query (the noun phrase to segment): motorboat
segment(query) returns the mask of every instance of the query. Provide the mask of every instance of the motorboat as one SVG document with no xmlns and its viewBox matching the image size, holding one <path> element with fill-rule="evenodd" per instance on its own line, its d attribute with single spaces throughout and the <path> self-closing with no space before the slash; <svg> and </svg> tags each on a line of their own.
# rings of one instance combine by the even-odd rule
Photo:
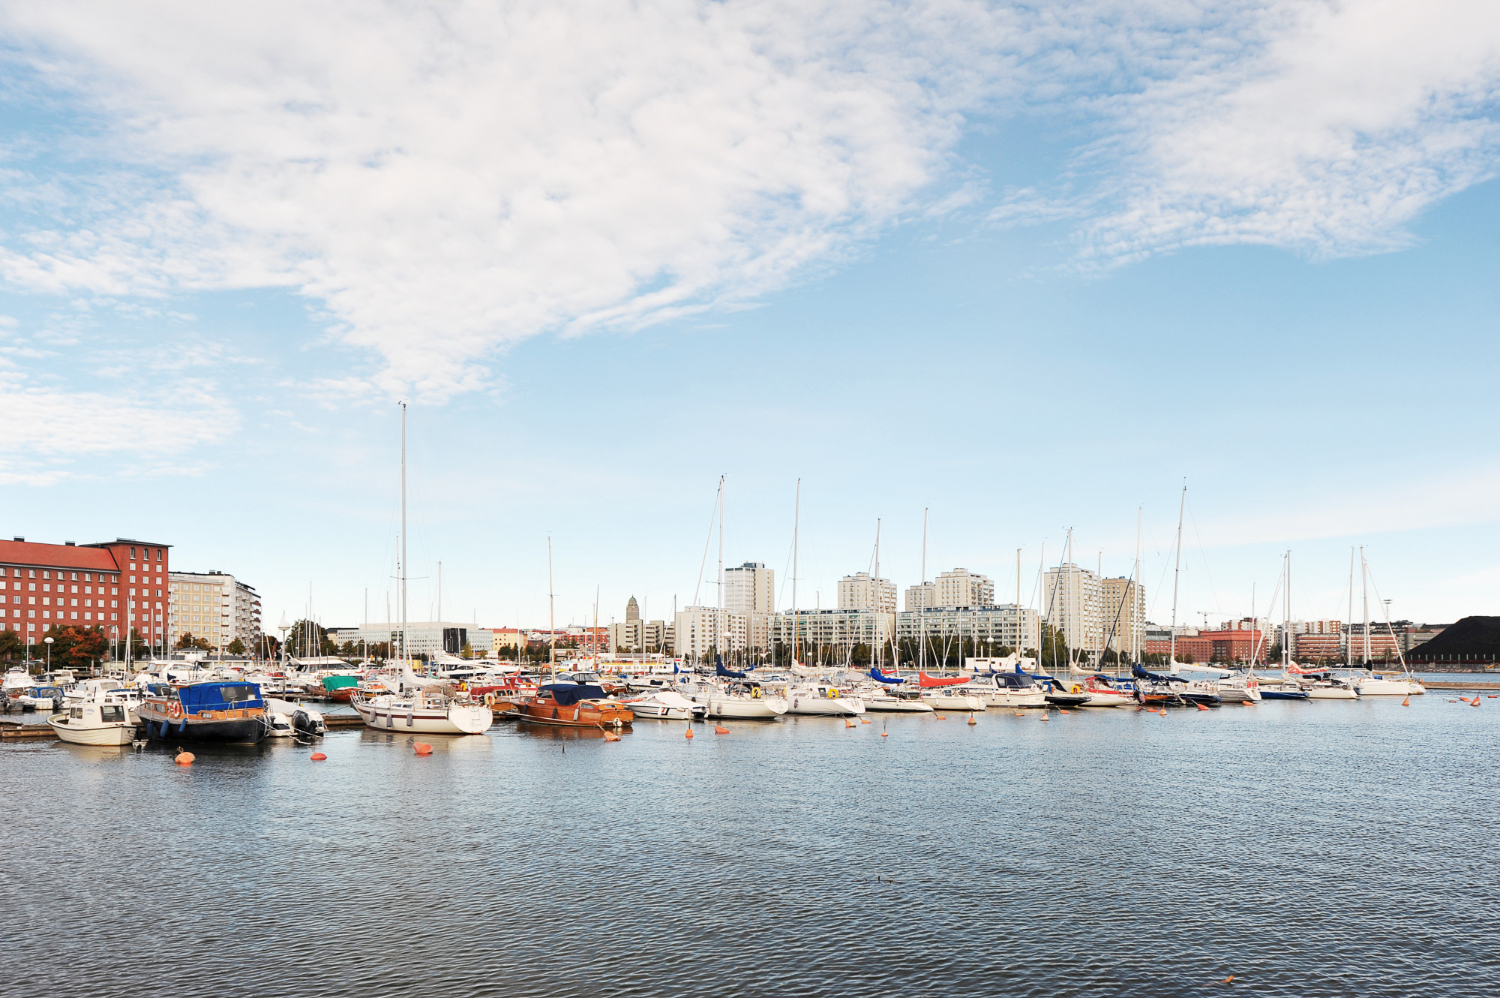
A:
<svg viewBox="0 0 1500 998">
<path fill-rule="evenodd" d="M 1301 683 L 1288 679 L 1279 681 L 1263 682 L 1259 683 L 1259 691 L 1263 700 L 1306 700 L 1310 699 L 1309 691 L 1303 687 Z"/>
<path fill-rule="evenodd" d="M 865 714 L 867 708 L 861 697 L 847 696 L 837 687 L 824 681 L 811 681 L 788 687 L 786 694 L 788 706 L 787 713 L 799 715 L 846 716 Z"/>
<path fill-rule="evenodd" d="M 270 734 L 271 724 L 259 687 L 249 682 L 209 682 L 189 685 L 147 696 L 137 708 L 137 713 L 144 725 L 148 738 L 187 742 L 258 743 Z"/>
<path fill-rule="evenodd" d="M 136 737 L 138 722 L 129 702 L 122 696 L 110 693 L 102 693 L 94 698 L 75 701 L 67 709 L 47 718 L 49 723 L 61 741 L 73 744 L 101 746 L 122 746 L 131 744 Z"/>
<path fill-rule="evenodd" d="M 708 706 L 673 690 L 661 690 L 645 696 L 623 702 L 637 718 L 673 719 L 678 720 L 700 720 L 707 714 Z"/>
<path fill-rule="evenodd" d="M 787 712 L 789 705 L 787 700 L 779 696 L 769 695 L 759 682 L 747 681 L 721 687 L 708 683 L 702 683 L 685 694 L 694 701 L 706 707 L 706 716 L 716 718 L 764 720 L 775 720 Z"/>
<path fill-rule="evenodd" d="M 382 693 L 367 697 L 357 695 L 350 701 L 366 726 L 377 730 L 427 734 L 481 734 L 492 726 L 495 715 L 487 705 L 468 696 L 451 694 L 435 685 L 398 693 Z"/>
<path fill-rule="evenodd" d="M 998 672 L 986 675 L 976 675 L 966 684 L 958 688 L 969 695 L 978 697 L 988 707 L 1040 708 L 1047 706 L 1046 690 L 1034 680 L 1032 676 L 1023 672 Z"/>
<path fill-rule="evenodd" d="M 272 730 L 269 737 L 289 737 L 303 740 L 324 736 L 327 732 L 326 722 L 321 712 L 294 702 L 273 698 L 266 698 L 267 709 L 272 721 Z"/>
<path fill-rule="evenodd" d="M 519 702 L 517 716 L 520 721 L 560 726 L 583 727 L 627 727 L 632 725 L 634 715 L 628 706 L 608 696 L 600 685 L 565 683 L 550 683 L 539 686 L 536 695 Z"/>
<path fill-rule="evenodd" d="M 18 699 L 23 709 L 29 708 L 39 712 L 52 713 L 61 710 L 65 695 L 65 690 L 58 686 L 32 686 L 27 688 Z"/>
<path fill-rule="evenodd" d="M 1081 706 L 1091 708 L 1133 707 L 1138 705 L 1133 685 L 1123 680 L 1113 680 L 1109 677 L 1099 674 L 1086 676 L 1081 684 L 1072 684 L 1069 688 L 1070 693 L 1081 692 L 1089 697 Z"/>
</svg>

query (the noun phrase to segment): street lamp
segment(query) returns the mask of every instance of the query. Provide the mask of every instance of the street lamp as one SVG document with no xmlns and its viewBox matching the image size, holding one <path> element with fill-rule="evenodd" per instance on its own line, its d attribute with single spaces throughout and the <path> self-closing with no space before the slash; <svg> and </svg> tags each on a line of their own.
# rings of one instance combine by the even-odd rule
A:
<svg viewBox="0 0 1500 998">
<path fill-rule="evenodd" d="M 50 665 L 50 653 L 51 647 L 54 641 L 53 637 L 49 636 L 44 638 L 44 644 L 46 645 L 47 659 L 47 670 L 49 674 L 51 672 Z"/>
</svg>

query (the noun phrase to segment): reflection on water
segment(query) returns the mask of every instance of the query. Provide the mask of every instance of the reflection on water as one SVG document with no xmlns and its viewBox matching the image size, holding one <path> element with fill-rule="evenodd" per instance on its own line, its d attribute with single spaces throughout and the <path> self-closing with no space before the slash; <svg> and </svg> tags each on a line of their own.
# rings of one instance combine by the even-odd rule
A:
<svg viewBox="0 0 1500 998">
<path fill-rule="evenodd" d="M 503 723 L 484 736 L 435 736 L 349 730 L 311 746 L 204 747 L 191 768 L 172 766 L 173 746 L 101 751 L 45 742 L 0 745 L 7 841 L 0 869 L 7 937 L 0 980 L 60 998 L 129 992 L 155 996 L 742 995 L 1208 995 L 1239 991 L 1302 996 L 1484 994 L 1500 975 L 1495 932 L 1500 710 L 1435 695 L 1400 701 L 1277 703 L 1160 715 L 1133 711 L 982 713 L 975 725 L 900 714 L 848 729 L 837 717 L 703 725 L 639 724 L 616 743 L 594 730 Z"/>
</svg>

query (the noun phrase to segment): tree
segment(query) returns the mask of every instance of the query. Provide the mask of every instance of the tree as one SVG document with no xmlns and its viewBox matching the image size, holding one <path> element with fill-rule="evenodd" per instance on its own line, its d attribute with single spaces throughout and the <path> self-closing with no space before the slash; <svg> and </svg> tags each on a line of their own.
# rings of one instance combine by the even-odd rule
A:
<svg viewBox="0 0 1500 998">
<path fill-rule="evenodd" d="M 54 667 L 78 670 L 88 669 L 106 654 L 108 642 L 101 627 L 82 628 L 74 626 L 62 626 L 54 625 L 48 628 L 45 636 L 54 638 L 51 655 Z"/>
<path fill-rule="evenodd" d="M 210 650 L 211 646 L 207 639 L 194 636 L 190 631 L 184 631 L 179 637 L 174 647 L 178 650 Z"/>
<path fill-rule="evenodd" d="M 0 630 L 0 660 L 13 661 L 19 656 L 25 655 L 25 644 L 15 630 Z"/>
<path fill-rule="evenodd" d="M 290 654 L 297 657 L 311 657 L 319 655 L 330 655 L 338 653 L 336 644 L 329 650 L 324 649 L 333 644 L 324 628 L 313 620 L 300 619 L 291 626 L 286 639 Z"/>
<path fill-rule="evenodd" d="M 241 639 L 237 637 L 225 648 L 229 653 L 236 656 L 243 656 L 246 652 L 246 647 Z"/>
</svg>

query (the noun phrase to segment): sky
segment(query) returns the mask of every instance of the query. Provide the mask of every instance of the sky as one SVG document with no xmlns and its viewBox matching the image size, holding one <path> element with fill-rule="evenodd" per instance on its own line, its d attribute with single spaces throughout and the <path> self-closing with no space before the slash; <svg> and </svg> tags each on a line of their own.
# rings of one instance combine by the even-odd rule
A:
<svg viewBox="0 0 1500 998">
<path fill-rule="evenodd" d="M 1495 435 L 1500 248 L 1500 7 L 1484 2 L 1123 0 L 1047 5 L 940 1 L 361 3 L 54 2 L 0 5 L 0 534 L 50 542 L 136 538 L 171 544 L 176 568 L 232 572 L 262 593 L 267 630 L 309 612 L 330 626 L 397 617 L 401 408 L 407 402 L 409 617 L 544 627 L 553 593 L 558 624 L 618 620 L 634 594 L 650 619 L 717 598 L 716 491 L 724 475 L 723 561 L 762 561 L 776 571 L 779 606 L 790 607 L 794 528 L 798 607 L 835 605 L 838 577 L 875 567 L 905 589 L 927 575 L 961 566 L 994 577 L 998 599 L 1035 602 L 1039 566 L 1064 557 L 1115 576 L 1139 570 L 1152 620 L 1193 624 L 1266 613 L 1289 551 L 1293 617 L 1348 617 L 1351 549 L 1365 549 L 1372 613 L 1436 623 L 1500 608 L 1500 445 Z"/>
</svg>

